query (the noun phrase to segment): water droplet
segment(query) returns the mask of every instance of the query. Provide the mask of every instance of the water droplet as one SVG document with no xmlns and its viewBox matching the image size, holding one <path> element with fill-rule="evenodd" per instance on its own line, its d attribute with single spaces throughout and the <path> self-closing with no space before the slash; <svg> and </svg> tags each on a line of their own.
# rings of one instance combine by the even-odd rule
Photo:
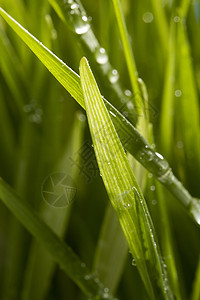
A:
<svg viewBox="0 0 200 300">
<path fill-rule="evenodd" d="M 116 69 L 112 69 L 114 70 L 109 71 L 108 78 L 109 76 L 109 81 L 112 83 L 116 83 L 117 82 L 119 78 L 119 74 L 117 70 Z"/>
<path fill-rule="evenodd" d="M 180 97 L 182 95 L 182 91 L 178 89 L 178 90 L 175 91 L 175 95 L 176 97 Z"/>
<path fill-rule="evenodd" d="M 156 188 L 153 184 L 150 188 L 151 191 L 155 191 L 156 189 Z"/>
<path fill-rule="evenodd" d="M 151 23 L 153 21 L 154 17 L 152 13 L 150 12 L 145 12 L 143 15 L 143 21 L 146 23 Z"/>
<path fill-rule="evenodd" d="M 81 265 L 82 268 L 85 268 L 86 266 L 86 264 L 82 262 Z"/>
<path fill-rule="evenodd" d="M 115 117 L 117 116 L 111 111 L 108 112 Z"/>
<path fill-rule="evenodd" d="M 178 149 L 182 149 L 183 147 L 183 142 L 181 141 L 177 141 L 176 145 Z"/>
<path fill-rule="evenodd" d="M 84 278 L 86 280 L 92 279 L 90 278 L 92 277 L 88 274 L 89 275 L 85 275 Z"/>
<path fill-rule="evenodd" d="M 152 172 L 151 174 L 150 172 L 148 175 L 148 178 L 152 178 L 153 176 Z"/>
<path fill-rule="evenodd" d="M 134 258 L 132 260 L 132 266 L 136 266 L 136 262 Z"/>
<path fill-rule="evenodd" d="M 130 203 L 125 203 L 124 206 L 126 208 L 131 208 L 132 207 Z"/>
<path fill-rule="evenodd" d="M 123 113 L 121 113 L 125 116 L 123 117 L 128 117 L 128 112 L 127 111 L 123 111 Z"/>
<path fill-rule="evenodd" d="M 82 23 L 79 25 L 77 24 L 75 28 L 75 32 L 79 35 L 85 34 L 89 29 L 90 28 L 90 24 L 88 23 L 84 23 L 86 24 Z"/>
<path fill-rule="evenodd" d="M 160 153 L 156 152 L 155 151 L 156 156 L 163 160 L 164 160 L 164 158 Z"/>
<path fill-rule="evenodd" d="M 74 2 L 71 6 L 71 9 L 74 10 L 79 8 L 79 5 L 78 4 Z"/>
<path fill-rule="evenodd" d="M 124 92 L 127 97 L 131 97 L 132 96 L 132 92 L 130 90 L 126 89 L 125 92 Z"/>
<path fill-rule="evenodd" d="M 101 47 L 99 48 L 97 48 L 95 52 L 95 56 L 96 60 L 99 64 L 106 64 L 108 61 L 108 56 L 105 49 Z"/>
<path fill-rule="evenodd" d="M 40 114 L 38 114 L 34 113 L 36 114 L 31 114 L 29 117 L 29 121 L 34 123 L 39 124 L 42 122 L 42 119 Z"/>
<path fill-rule="evenodd" d="M 54 29 L 52 29 L 51 34 L 52 39 L 55 40 L 57 39 L 57 31 Z"/>
<path fill-rule="evenodd" d="M 152 200 L 152 205 L 156 205 L 157 203 L 157 201 L 156 200 Z"/>
<path fill-rule="evenodd" d="M 85 22 L 89 21 L 88 20 L 87 16 L 83 15 L 85 16 L 82 16 L 82 20 Z"/>
<path fill-rule="evenodd" d="M 174 19 L 175 24 L 176 23 L 180 22 L 180 20 L 181 20 L 179 16 L 175 16 Z"/>
<path fill-rule="evenodd" d="M 79 115 L 78 113 L 78 118 L 81 122 L 85 122 L 86 120 L 86 116 L 84 114 L 80 113 Z"/>
<path fill-rule="evenodd" d="M 134 107 L 133 103 L 130 101 L 128 101 L 127 104 L 128 109 L 132 110 Z"/>
<path fill-rule="evenodd" d="M 24 112 L 29 113 L 27 112 L 31 112 L 32 108 L 32 106 L 28 104 L 23 107 Z"/>
</svg>

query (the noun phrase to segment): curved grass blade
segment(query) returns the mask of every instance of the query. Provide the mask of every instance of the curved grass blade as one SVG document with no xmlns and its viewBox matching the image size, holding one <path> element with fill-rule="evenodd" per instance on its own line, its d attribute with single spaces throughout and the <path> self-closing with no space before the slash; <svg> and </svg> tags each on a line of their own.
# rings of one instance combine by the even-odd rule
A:
<svg viewBox="0 0 200 300">
<path fill-rule="evenodd" d="M 72 0 L 74 1 L 66 0 L 48 0 L 57 13 L 63 22 L 74 32 L 77 39 L 93 60 L 95 64 L 97 72 L 99 71 L 100 76 L 104 78 L 103 83 L 108 86 L 110 90 L 114 95 L 114 105 L 117 107 L 122 107 L 123 102 L 123 108 L 128 113 L 129 119 L 134 125 L 136 122 L 138 117 L 133 106 L 129 105 L 133 98 L 132 95 L 128 96 L 123 92 L 127 89 L 123 86 L 123 81 L 121 81 L 118 71 L 111 65 L 109 56 L 105 49 L 101 46 L 98 40 L 93 31 L 86 12 L 80 0 Z M 137 95 L 137 91 L 134 91 L 134 95 Z"/>
<path fill-rule="evenodd" d="M 181 203 L 186 209 L 191 217 L 200 225 L 200 201 L 193 198 L 174 175 L 167 162 L 160 154 L 155 152 L 148 143 L 128 120 L 114 107 L 105 99 L 104 100 L 105 104 L 110 114 L 122 143 L 127 150 L 147 169 L 156 176 L 158 180 L 166 186 L 170 191 Z M 61 60 L 33 36 L 10 16 L 0 7 L 0 14 L 13 29 L 21 38 L 36 55 L 61 84 L 84 109 L 85 107 L 82 92 L 80 86 L 80 80 L 78 75 L 72 70 Z"/>
<path fill-rule="evenodd" d="M 199 258 L 199 262 L 197 267 L 196 274 L 193 284 L 192 294 L 190 299 L 193 300 L 199 300 L 200 298 L 200 260 Z"/>
<path fill-rule="evenodd" d="M 28 299 L 31 300 L 43 300 L 47 295 L 53 274 L 55 270 L 56 264 L 52 259 L 50 255 L 38 242 L 34 240 L 30 248 L 29 257 L 26 268 L 21 299 L 24 300 Z M 70 177 L 75 181 L 78 173 L 76 167 L 71 167 L 70 163 L 69 158 L 81 145 L 83 134 L 84 124 L 81 120 L 79 114 L 77 114 L 75 120 L 71 135 L 70 144 L 66 146 L 66 148 L 64 151 L 59 163 L 55 168 L 53 173 L 65 173 L 67 177 L 70 173 Z M 51 206 L 43 201 L 40 206 L 39 213 L 44 222 L 60 237 L 63 238 L 66 232 L 71 210 L 71 202 L 68 206 L 60 207 Z M 47 203 L 49 201 L 46 199 Z"/>
<path fill-rule="evenodd" d="M 125 22 L 123 15 L 122 8 L 119 0 L 112 0 L 118 25 L 122 42 L 123 47 L 127 65 L 128 70 L 131 83 L 134 94 L 136 97 L 136 102 L 138 110 L 138 114 L 140 115 L 142 111 L 140 105 L 141 107 L 141 98 L 140 91 L 137 79 L 137 70 L 134 57 L 133 54 L 129 40 L 128 34 Z"/>
<path fill-rule="evenodd" d="M 66 273 L 80 288 L 88 297 L 92 297 L 94 299 L 108 299 L 112 300 L 114 298 L 104 291 L 104 287 L 103 286 L 95 275 L 96 274 L 91 274 L 89 270 L 76 254 L 73 252 L 71 248 L 64 243 L 41 219 L 37 214 L 29 203 L 21 200 L 10 186 L 0 178 L 0 197 L 3 202 L 9 209 L 18 219 L 29 231 L 43 246 L 47 250 L 51 256 L 60 266 Z"/>
<path fill-rule="evenodd" d="M 110 291 L 114 294 L 119 283 L 123 270 L 126 260 L 128 252 L 128 245 L 121 228 L 116 213 L 113 208 L 109 203 L 106 210 L 102 224 L 101 230 L 98 242 L 95 253 L 93 269 L 98 274 L 100 279 L 104 285 L 108 287 Z"/>
<path fill-rule="evenodd" d="M 177 113 L 180 112 L 179 123 L 180 121 L 180 139 L 182 140 L 186 159 L 186 164 L 188 171 L 187 177 L 187 181 L 190 185 L 190 186 L 197 194 L 199 197 L 199 189 L 200 167 L 200 123 L 199 102 L 197 89 L 195 79 L 193 67 L 191 61 L 191 56 L 187 34 L 183 21 L 176 24 L 177 30 L 177 38 L 176 42 L 177 50 L 176 57 L 177 55 L 177 64 L 176 66 L 177 70 L 176 74 L 178 89 L 180 89 L 181 96 L 176 98 L 176 105 Z"/>
<path fill-rule="evenodd" d="M 98 163 L 107 192 L 111 202 L 117 214 L 126 238 L 140 274 L 150 298 L 151 299 L 173 299 L 168 287 L 166 275 L 161 261 L 153 227 L 146 204 L 140 189 L 130 167 L 125 153 L 103 101 L 93 76 L 85 58 L 82 58 L 80 65 L 80 73 L 81 83 L 83 91 L 90 130 Z"/>
</svg>

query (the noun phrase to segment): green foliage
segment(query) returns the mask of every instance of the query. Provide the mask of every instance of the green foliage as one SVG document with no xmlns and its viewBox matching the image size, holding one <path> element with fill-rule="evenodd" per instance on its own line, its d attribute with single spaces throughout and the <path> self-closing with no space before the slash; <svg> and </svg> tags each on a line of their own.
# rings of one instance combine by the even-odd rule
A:
<svg viewBox="0 0 200 300">
<path fill-rule="evenodd" d="M 199 226 L 200 220 L 199 182 L 200 178 L 200 133 L 199 102 L 200 84 L 199 76 L 200 56 L 200 43 L 198 37 L 200 30 L 199 1 L 119 0 L 108 1 L 76 0 L 0 0 L 0 116 L 0 183 L 0 269 L 0 298 L 9 300 L 75 299 L 114 299 L 113 294 L 120 299 L 188 299 L 199 300 L 200 248 Z M 85 108 L 89 126 L 86 121 L 85 112 L 76 111 Z M 83 56 L 88 58 L 93 75 L 85 58 L 81 60 Z M 80 77 L 77 71 L 80 61 Z M 46 70 L 44 66 L 52 73 L 53 77 Z"/>
</svg>

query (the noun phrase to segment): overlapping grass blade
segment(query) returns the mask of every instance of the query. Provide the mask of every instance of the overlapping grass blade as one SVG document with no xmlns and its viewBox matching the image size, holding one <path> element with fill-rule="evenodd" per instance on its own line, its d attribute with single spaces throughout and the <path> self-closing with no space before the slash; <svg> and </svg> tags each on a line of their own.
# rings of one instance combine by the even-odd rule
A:
<svg viewBox="0 0 200 300">
<path fill-rule="evenodd" d="M 179 112 L 180 126 L 180 140 L 182 140 L 183 144 L 186 161 L 186 165 L 188 169 L 187 181 L 190 185 L 196 192 L 198 196 L 199 180 L 195 182 L 195 178 L 200 178 L 200 117 L 197 88 L 196 85 L 193 67 L 192 65 L 189 44 L 186 29 L 183 23 L 181 21 L 176 24 L 177 26 L 177 62 L 176 67 L 177 69 L 176 74 L 177 90 L 182 94 L 178 97 L 176 97 L 176 111 Z M 193 174 L 193 180 L 191 180 L 191 174 Z"/>
<path fill-rule="evenodd" d="M 199 224 L 200 214 L 199 200 L 193 199 L 189 193 L 185 190 L 183 186 L 173 174 L 166 160 L 152 149 L 149 144 L 139 133 L 131 123 L 126 120 L 111 104 L 104 99 L 105 102 L 121 140 L 124 146 L 134 157 L 160 180 L 175 196 L 186 208 L 189 212 L 190 216 Z M 82 93 L 80 87 L 80 81 L 78 75 L 67 66 L 40 42 L 11 17 L 0 7 L 0 14 L 36 55 L 63 86 L 75 99 L 84 109 L 84 103 Z"/>
<path fill-rule="evenodd" d="M 68 0 L 48 0 L 57 13 L 63 22 L 74 32 L 77 39 L 83 47 L 88 53 L 95 65 L 97 73 L 104 79 L 103 84 L 108 87 L 113 95 L 113 102 L 116 107 L 123 107 L 125 111 L 128 111 L 128 116 L 130 121 L 135 124 L 137 120 L 137 115 L 135 111 L 132 106 L 128 104 L 131 101 L 132 95 L 128 97 L 124 91 L 127 89 L 123 86 L 123 82 L 120 78 L 118 71 L 111 65 L 110 59 L 106 50 L 102 47 L 95 34 L 89 21 L 89 17 L 80 0 L 73 0 L 73 2 Z"/>
<path fill-rule="evenodd" d="M 100 297 L 97 299 L 114 299 L 107 293 L 105 293 L 103 286 L 95 275 L 90 273 L 90 272 L 86 266 L 72 250 L 72 249 L 63 242 L 42 220 L 27 201 L 25 202 L 21 200 L 10 186 L 0 179 L 0 198 L 4 203 L 11 211 L 30 232 L 43 246 L 47 250 L 51 256 L 77 285 L 81 288 L 84 293 L 89 297 Z"/>
<path fill-rule="evenodd" d="M 192 292 L 191 296 L 191 300 L 198 300 L 200 297 L 200 283 L 199 285 L 200 279 L 200 260 L 199 258 L 199 262 L 197 267 L 195 279 L 194 279 Z"/>
<path fill-rule="evenodd" d="M 29 253 L 29 259 L 27 263 L 25 275 L 25 279 L 23 284 L 22 297 L 23 300 L 30 299 L 36 300 L 43 299 L 46 297 L 56 264 L 52 259 L 50 255 L 45 250 L 38 242 L 34 240 L 31 246 Z M 75 167 L 71 167 L 69 157 L 81 146 L 84 124 L 81 120 L 80 115 L 77 113 L 71 135 L 70 144 L 66 146 L 60 161 L 54 171 L 54 172 L 62 173 L 71 178 L 75 181 L 77 176 L 77 170 Z M 63 238 L 66 232 L 71 210 L 71 205 L 64 207 L 56 207 L 48 205 L 46 202 L 43 201 L 39 209 L 39 213 L 44 222 L 59 236 Z"/>
<path fill-rule="evenodd" d="M 108 287 L 112 293 L 115 293 L 122 275 L 123 269 L 127 258 L 128 250 L 128 245 L 121 228 L 116 213 L 113 208 L 109 203 L 106 210 L 102 224 L 101 230 L 96 249 L 95 253 L 93 269 L 99 275 L 100 279 L 104 284 L 104 285 Z"/>
<path fill-rule="evenodd" d="M 166 68 L 165 83 L 162 104 L 161 118 L 160 135 L 160 146 L 163 152 L 168 158 L 170 161 L 172 156 L 171 150 L 172 151 L 173 136 L 174 130 L 173 132 L 174 116 L 174 96 L 175 88 L 174 84 L 175 70 L 175 42 L 174 44 L 175 38 L 175 25 L 173 21 L 171 24 L 170 30 L 169 43 L 169 51 L 170 55 L 168 56 L 168 60 Z"/>
<path fill-rule="evenodd" d="M 81 59 L 80 69 L 81 83 L 83 91 L 90 130 L 98 163 L 107 192 L 111 202 L 117 214 L 128 243 L 131 251 L 136 263 L 142 279 L 149 294 L 150 299 L 162 299 L 173 298 L 168 287 L 166 275 L 161 261 L 153 227 L 146 204 L 140 189 L 132 172 L 123 148 L 102 99 L 94 78 L 85 58 Z"/>
</svg>

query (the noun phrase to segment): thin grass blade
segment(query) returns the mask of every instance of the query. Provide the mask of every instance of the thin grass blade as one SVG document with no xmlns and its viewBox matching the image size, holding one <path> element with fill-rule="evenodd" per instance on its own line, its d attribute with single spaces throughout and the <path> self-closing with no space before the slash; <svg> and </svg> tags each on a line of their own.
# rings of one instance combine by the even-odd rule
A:
<svg viewBox="0 0 200 300">
<path fill-rule="evenodd" d="M 89 124 L 95 151 L 98 163 L 107 192 L 111 202 L 117 214 L 131 251 L 143 281 L 151 299 L 162 299 L 173 298 L 169 291 L 167 284 L 167 280 L 160 257 L 153 227 L 146 204 L 140 189 L 133 174 L 120 141 L 104 104 L 102 98 L 87 62 L 84 57 L 80 64 L 80 71 L 81 81 Z"/>
<path fill-rule="evenodd" d="M 114 298 L 107 293 L 105 294 L 104 287 L 103 286 L 95 275 L 96 274 L 91 274 L 89 270 L 76 254 L 72 250 L 69 246 L 68 246 L 44 223 L 31 206 L 27 201 L 25 202 L 20 199 L 14 191 L 7 183 L 0 179 L 0 197 L 3 202 L 9 209 L 30 232 L 43 246 L 50 254 L 52 257 L 60 266 L 66 273 L 81 289 L 87 296 L 99 299 L 112 299 Z"/>
</svg>

